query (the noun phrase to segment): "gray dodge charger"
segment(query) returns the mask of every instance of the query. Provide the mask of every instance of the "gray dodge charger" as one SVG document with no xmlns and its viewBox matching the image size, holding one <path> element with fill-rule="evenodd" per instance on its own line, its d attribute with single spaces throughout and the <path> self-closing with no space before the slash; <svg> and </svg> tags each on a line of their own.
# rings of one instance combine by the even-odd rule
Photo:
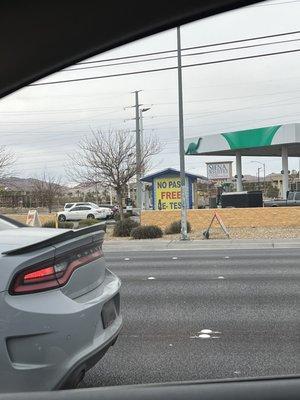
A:
<svg viewBox="0 0 300 400">
<path fill-rule="evenodd" d="M 111 345 L 115 343 L 122 325 L 122 318 L 120 314 L 120 280 L 106 268 L 102 250 L 103 234 L 101 224 L 75 231 L 59 229 L 29 228 L 0 215 L 0 392 L 7 392 L 49 390 L 60 388 L 68 388 L 76 386 L 87 370 L 97 363 Z"/>
</svg>

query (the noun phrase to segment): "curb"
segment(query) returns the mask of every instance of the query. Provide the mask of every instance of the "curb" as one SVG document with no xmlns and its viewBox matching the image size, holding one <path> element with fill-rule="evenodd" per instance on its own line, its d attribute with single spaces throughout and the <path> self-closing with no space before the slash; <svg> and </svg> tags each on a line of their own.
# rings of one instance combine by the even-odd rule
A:
<svg viewBox="0 0 300 400">
<path fill-rule="evenodd" d="M 177 240 L 171 241 L 154 240 L 136 240 L 104 241 L 103 248 L 104 252 L 148 251 L 165 251 L 184 250 L 182 251 L 191 250 L 228 250 L 232 249 L 237 250 L 272 249 L 300 249 L 300 239 L 276 239 L 272 240 L 262 239 L 244 240 L 240 239 L 232 240 L 217 240 L 211 241 L 201 240 L 181 241 Z"/>
</svg>

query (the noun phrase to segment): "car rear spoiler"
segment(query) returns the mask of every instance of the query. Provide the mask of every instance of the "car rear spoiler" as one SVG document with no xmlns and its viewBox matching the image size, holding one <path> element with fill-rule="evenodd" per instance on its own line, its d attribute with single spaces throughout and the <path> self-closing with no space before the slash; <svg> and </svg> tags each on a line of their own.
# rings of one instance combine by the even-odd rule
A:
<svg viewBox="0 0 300 400">
<path fill-rule="evenodd" d="M 18 255 L 23 254 L 41 249 L 46 247 L 55 245 L 59 243 L 92 233 L 99 232 L 100 236 L 99 235 L 99 240 L 103 240 L 105 227 L 105 223 L 100 223 L 88 227 L 76 230 L 76 231 L 72 230 L 66 231 L 51 238 L 29 245 L 11 250 L 6 251 L 1 254 L 10 256 L 13 255 Z"/>
</svg>

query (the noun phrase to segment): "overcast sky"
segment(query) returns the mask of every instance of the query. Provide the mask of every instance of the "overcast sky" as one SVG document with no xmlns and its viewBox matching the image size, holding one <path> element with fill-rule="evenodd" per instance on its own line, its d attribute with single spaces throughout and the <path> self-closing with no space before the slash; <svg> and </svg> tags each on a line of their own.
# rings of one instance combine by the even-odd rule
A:
<svg viewBox="0 0 300 400">
<path fill-rule="evenodd" d="M 169 167 L 179 168 L 178 141 L 177 70 L 159 72 L 45 86 L 28 87 L 0 100 L 0 144 L 9 146 L 18 156 L 16 168 L 20 177 L 36 176 L 46 169 L 50 173 L 62 176 L 67 184 L 64 169 L 67 155 L 74 151 L 81 137 L 90 134 L 91 130 L 134 129 L 134 109 L 123 108 L 134 104 L 133 90 L 142 90 L 139 102 L 151 108 L 144 116 L 144 135 L 156 135 L 164 145 L 163 151 L 153 158 L 153 170 Z M 283 55 L 188 68 L 183 69 L 185 138 L 279 124 L 300 122 L 300 51 Z M 300 0 L 277 0 L 263 3 L 196 22 L 182 27 L 182 48 L 300 30 Z M 300 34 L 256 41 L 255 44 L 298 39 L 291 42 L 214 54 L 183 57 L 183 64 L 189 64 L 264 53 L 300 49 Z M 97 56 L 91 60 L 98 60 L 166 50 L 176 49 L 176 30 L 170 30 Z M 172 66 L 176 66 L 176 59 L 171 59 L 115 66 L 102 66 L 111 62 L 102 63 L 101 67 L 74 71 L 62 71 L 43 81 L 48 81 L 96 76 Z M 229 157 L 186 157 L 186 170 L 206 175 L 205 161 L 233 159 Z M 266 163 L 266 173 L 281 171 L 281 158 L 260 158 L 259 161 Z M 243 162 L 243 174 L 256 174 L 258 164 L 252 163 L 256 158 L 244 157 Z M 289 167 L 299 169 L 299 160 L 291 157 Z M 217 49 L 231 47 L 227 45 Z M 253 44 L 249 42 L 238 45 Z"/>
</svg>

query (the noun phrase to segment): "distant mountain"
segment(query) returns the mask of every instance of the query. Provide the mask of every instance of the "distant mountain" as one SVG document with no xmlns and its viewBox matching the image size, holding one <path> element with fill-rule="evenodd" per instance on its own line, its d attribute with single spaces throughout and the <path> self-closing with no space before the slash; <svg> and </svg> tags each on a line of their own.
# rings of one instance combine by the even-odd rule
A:
<svg viewBox="0 0 300 400">
<path fill-rule="evenodd" d="M 4 188 L 5 190 L 12 191 L 20 191 L 29 192 L 33 190 L 34 188 L 34 184 L 37 182 L 41 182 L 41 180 L 33 178 L 26 178 L 12 177 L 9 177 L 2 179 L 0 183 L 0 188 Z M 67 190 L 66 186 L 61 185 L 61 186 L 63 190 Z"/>
<path fill-rule="evenodd" d="M 106 189 L 100 184 L 85 183 L 81 183 L 71 188 L 68 188 L 68 192 L 74 194 L 75 194 L 78 192 L 88 194 L 86 193 L 92 192 L 96 192 L 101 193 Z"/>
<path fill-rule="evenodd" d="M 5 190 L 20 191 L 30 191 L 34 188 L 34 183 L 39 180 L 32 178 L 24 178 L 12 177 L 9 177 L 2 179 L 0 185 L 1 187 L 7 189 Z"/>
<path fill-rule="evenodd" d="M 255 176 L 245 174 L 244 176 L 243 174 L 243 180 L 247 182 L 253 182 L 257 181 L 257 177 Z"/>
</svg>

